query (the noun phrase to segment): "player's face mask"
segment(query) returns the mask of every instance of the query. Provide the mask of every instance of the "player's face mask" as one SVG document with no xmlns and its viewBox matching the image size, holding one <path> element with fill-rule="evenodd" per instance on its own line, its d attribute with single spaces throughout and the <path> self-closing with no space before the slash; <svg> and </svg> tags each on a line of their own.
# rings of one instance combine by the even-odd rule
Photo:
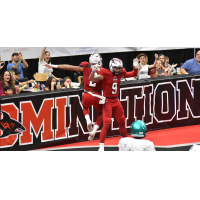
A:
<svg viewBox="0 0 200 200">
<path fill-rule="evenodd" d="M 115 75 L 119 75 L 121 72 L 121 68 L 114 67 L 114 69 L 113 67 L 114 73 Z"/>
</svg>

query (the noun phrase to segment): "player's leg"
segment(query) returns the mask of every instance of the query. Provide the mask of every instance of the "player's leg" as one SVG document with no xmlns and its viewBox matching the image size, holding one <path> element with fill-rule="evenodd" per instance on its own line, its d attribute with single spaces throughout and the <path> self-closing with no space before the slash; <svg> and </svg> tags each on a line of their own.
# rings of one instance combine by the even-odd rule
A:
<svg viewBox="0 0 200 200">
<path fill-rule="evenodd" d="M 118 102 L 116 102 L 113 108 L 113 115 L 117 121 L 119 125 L 119 129 L 120 133 L 122 136 L 123 137 L 127 137 L 127 131 L 125 125 L 125 120 L 124 111 L 122 106 L 119 100 Z"/>
<path fill-rule="evenodd" d="M 96 97 L 92 97 L 95 98 L 93 102 L 93 105 L 98 112 L 98 116 L 96 122 L 96 123 L 93 128 L 93 130 L 94 131 L 90 132 L 90 136 L 88 138 L 89 141 L 92 141 L 94 138 L 97 131 L 102 123 L 103 119 L 103 108 L 102 104 L 99 104 L 99 101 L 100 99 Z"/>
<path fill-rule="evenodd" d="M 104 143 L 106 138 L 107 132 L 111 123 L 112 111 L 112 107 L 110 102 L 106 102 L 103 106 L 103 127 L 100 133 L 100 146 L 99 151 L 104 151 Z"/>
<path fill-rule="evenodd" d="M 92 96 L 86 93 L 85 94 L 84 92 L 82 101 L 83 109 L 83 113 L 85 117 L 87 125 L 87 128 L 89 132 L 93 131 L 92 124 L 92 122 L 90 118 L 90 114 L 89 116 L 90 112 L 89 108 L 92 104 L 91 105 L 91 100 L 90 97 Z"/>
</svg>

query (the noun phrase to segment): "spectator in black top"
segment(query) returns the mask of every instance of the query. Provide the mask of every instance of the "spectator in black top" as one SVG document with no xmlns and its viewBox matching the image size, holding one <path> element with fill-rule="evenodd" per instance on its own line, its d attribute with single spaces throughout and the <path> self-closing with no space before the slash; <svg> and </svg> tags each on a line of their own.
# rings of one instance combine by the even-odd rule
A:
<svg viewBox="0 0 200 200">
<path fill-rule="evenodd" d="M 21 74 L 21 72 L 17 70 L 13 70 L 15 71 L 15 77 L 16 81 L 15 79 L 15 85 L 19 85 L 20 87 L 26 85 L 30 83 L 34 83 L 34 79 L 33 81 L 32 79 L 25 82 L 20 82 L 18 81 Z"/>
</svg>

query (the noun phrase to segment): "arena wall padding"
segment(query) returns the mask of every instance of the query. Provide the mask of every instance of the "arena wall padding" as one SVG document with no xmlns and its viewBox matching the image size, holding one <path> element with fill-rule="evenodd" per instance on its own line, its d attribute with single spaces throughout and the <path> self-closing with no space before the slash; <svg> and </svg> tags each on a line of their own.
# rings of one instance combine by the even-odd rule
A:
<svg viewBox="0 0 200 200">
<path fill-rule="evenodd" d="M 86 141 L 88 137 L 87 125 L 83 114 L 81 101 L 83 92 L 83 87 L 76 89 L 65 89 L 52 91 L 30 92 L 9 96 L 0 96 L 1 115 L 0 124 L 0 151 L 17 150 L 29 150 L 64 144 Z M 151 79 L 131 81 L 121 81 L 119 99 L 123 106 L 125 115 L 127 132 L 129 133 L 131 123 L 136 120 L 142 120 L 146 123 L 148 131 L 162 129 L 198 124 L 200 124 L 200 75 L 178 75 L 176 76 L 151 78 Z M 110 127 L 108 131 L 107 137 L 120 136 L 119 129 L 116 119 L 112 119 Z M 90 116 L 94 123 L 97 117 L 97 112 L 92 106 Z M 26 129 L 21 133 L 15 133 L 19 126 Z M 101 127 L 94 138 L 99 138 Z"/>
</svg>

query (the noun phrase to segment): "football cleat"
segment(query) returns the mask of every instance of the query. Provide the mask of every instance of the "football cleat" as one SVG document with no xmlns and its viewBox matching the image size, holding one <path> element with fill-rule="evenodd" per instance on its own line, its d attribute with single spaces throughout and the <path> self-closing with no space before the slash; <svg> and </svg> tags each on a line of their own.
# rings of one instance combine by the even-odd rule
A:
<svg viewBox="0 0 200 200">
<path fill-rule="evenodd" d="M 87 128 L 89 132 L 92 132 L 93 131 L 92 122 L 91 122 L 87 124 Z"/>
<path fill-rule="evenodd" d="M 92 142 L 94 138 L 95 137 L 90 135 L 88 138 L 88 141 Z"/>
</svg>

